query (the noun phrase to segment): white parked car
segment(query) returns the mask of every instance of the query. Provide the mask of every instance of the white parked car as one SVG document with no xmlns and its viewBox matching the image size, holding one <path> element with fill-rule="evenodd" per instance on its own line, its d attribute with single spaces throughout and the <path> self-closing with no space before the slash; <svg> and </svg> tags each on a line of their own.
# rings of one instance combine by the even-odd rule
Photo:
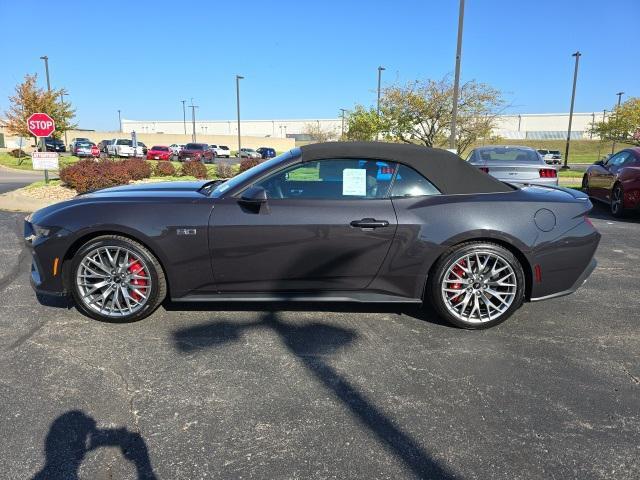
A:
<svg viewBox="0 0 640 480">
<path fill-rule="evenodd" d="M 255 149 L 249 148 L 241 148 L 238 156 L 241 158 L 247 158 L 260 159 L 261 157 L 260 153 L 258 153 Z"/>
<path fill-rule="evenodd" d="M 211 144 L 209 148 L 215 152 L 216 157 L 225 158 L 230 158 L 230 150 L 228 146 Z"/>
<path fill-rule="evenodd" d="M 176 143 L 169 145 L 169 148 L 172 152 L 174 155 L 178 155 L 183 148 L 184 150 L 185 144 L 174 144 Z"/>
<path fill-rule="evenodd" d="M 134 150 L 131 139 L 112 139 L 110 143 L 107 146 L 107 152 L 109 156 L 122 157 L 132 157 L 134 156 L 139 157 L 143 157 L 143 146 L 138 145 L 134 153 Z"/>
</svg>

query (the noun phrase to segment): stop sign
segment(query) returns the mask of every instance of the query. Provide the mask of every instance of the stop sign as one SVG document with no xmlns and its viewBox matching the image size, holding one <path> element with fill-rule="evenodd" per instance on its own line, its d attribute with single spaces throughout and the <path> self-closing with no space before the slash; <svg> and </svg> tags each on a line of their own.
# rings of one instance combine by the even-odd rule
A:
<svg viewBox="0 0 640 480">
<path fill-rule="evenodd" d="M 38 137 L 47 137 L 51 135 L 55 130 L 55 124 L 52 118 L 48 114 L 44 113 L 34 113 L 28 118 L 27 122 L 27 126 L 29 131 L 33 136 Z"/>
</svg>

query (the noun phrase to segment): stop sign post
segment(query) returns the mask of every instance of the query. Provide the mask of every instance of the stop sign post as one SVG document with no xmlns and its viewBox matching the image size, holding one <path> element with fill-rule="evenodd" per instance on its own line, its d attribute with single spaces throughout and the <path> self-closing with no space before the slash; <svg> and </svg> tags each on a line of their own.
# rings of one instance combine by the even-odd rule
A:
<svg viewBox="0 0 640 480">
<path fill-rule="evenodd" d="M 44 138 L 50 136 L 55 130 L 55 122 L 47 113 L 34 113 L 27 119 L 27 127 L 30 133 L 35 137 L 41 139 L 41 151 L 45 153 L 46 149 Z M 48 183 L 48 170 L 44 170 L 45 179 L 45 183 Z"/>
</svg>

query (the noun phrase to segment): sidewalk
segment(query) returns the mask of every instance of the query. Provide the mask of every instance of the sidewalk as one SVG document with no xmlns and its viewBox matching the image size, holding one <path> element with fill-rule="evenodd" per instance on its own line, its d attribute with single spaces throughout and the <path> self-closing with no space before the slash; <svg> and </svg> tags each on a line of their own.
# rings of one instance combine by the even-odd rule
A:
<svg viewBox="0 0 640 480">
<path fill-rule="evenodd" d="M 57 201 L 48 199 L 36 199 L 23 194 L 21 190 L 17 189 L 0 195 L 0 210 L 18 212 L 27 212 L 29 213 L 53 204 L 58 202 Z"/>
</svg>

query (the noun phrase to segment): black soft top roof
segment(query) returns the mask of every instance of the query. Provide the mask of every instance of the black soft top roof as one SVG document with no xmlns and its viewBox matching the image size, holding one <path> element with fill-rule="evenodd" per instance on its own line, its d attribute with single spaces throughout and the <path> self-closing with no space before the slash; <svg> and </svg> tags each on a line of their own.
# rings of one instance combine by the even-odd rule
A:
<svg viewBox="0 0 640 480">
<path fill-rule="evenodd" d="M 412 167 L 428 179 L 444 194 L 457 194 L 511 192 L 513 188 L 486 174 L 454 154 L 445 150 L 414 145 L 379 142 L 328 142 L 306 145 L 301 147 L 303 162 L 331 158 L 371 159 L 393 161 Z"/>
</svg>

